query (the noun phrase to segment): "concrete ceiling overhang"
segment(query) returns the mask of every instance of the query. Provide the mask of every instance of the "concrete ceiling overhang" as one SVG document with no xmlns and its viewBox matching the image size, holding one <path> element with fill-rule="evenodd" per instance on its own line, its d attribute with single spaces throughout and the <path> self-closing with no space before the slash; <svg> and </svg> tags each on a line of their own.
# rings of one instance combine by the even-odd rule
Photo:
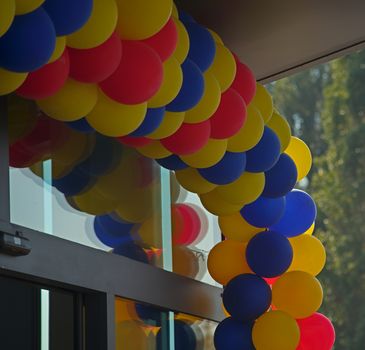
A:
<svg viewBox="0 0 365 350">
<path fill-rule="evenodd" d="M 268 82 L 340 56 L 358 49 L 365 47 L 365 0 L 179 0 L 179 7 L 189 13 L 202 24 L 215 31 L 221 36 L 226 45 L 253 69 L 258 80 Z"/>
</svg>

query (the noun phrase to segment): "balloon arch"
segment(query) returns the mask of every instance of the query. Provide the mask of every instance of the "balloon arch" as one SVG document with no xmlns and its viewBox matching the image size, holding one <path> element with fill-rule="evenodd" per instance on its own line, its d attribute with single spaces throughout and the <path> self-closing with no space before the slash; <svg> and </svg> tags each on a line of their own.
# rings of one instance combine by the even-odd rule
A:
<svg viewBox="0 0 365 350">
<path fill-rule="evenodd" d="M 48 157 L 51 149 L 55 165 L 53 185 L 66 195 L 72 207 L 97 215 L 94 223 L 95 231 L 103 242 L 128 254 L 146 259 L 136 246 L 121 245 L 127 238 L 119 232 L 128 232 L 142 219 L 132 214 L 118 202 L 118 196 L 128 190 L 120 183 L 131 181 L 134 174 L 125 170 L 133 160 L 127 155 L 111 173 L 106 172 L 119 154 L 114 139 L 175 172 L 178 182 L 187 190 L 198 194 L 204 207 L 219 218 L 219 225 L 226 239 L 215 246 L 209 254 L 208 267 L 211 276 L 224 286 L 223 302 L 227 318 L 218 325 L 215 334 L 215 349 L 292 350 L 296 349 L 327 350 L 332 348 L 335 336 L 331 322 L 318 311 L 323 298 L 322 288 L 316 277 L 324 267 L 326 254 L 322 243 L 313 235 L 316 207 L 311 196 L 293 187 L 309 173 L 311 165 L 311 152 L 302 140 L 292 136 L 288 123 L 273 106 L 272 98 L 264 87 L 255 81 L 252 71 L 231 52 L 216 33 L 202 26 L 186 13 L 177 10 L 172 0 L 2 0 L 0 4 L 0 95 L 12 94 L 8 99 L 24 98 L 14 107 L 26 112 L 15 123 L 16 127 L 11 135 L 10 162 L 13 167 L 30 167 L 35 173 L 40 174 L 38 163 Z M 79 161 L 83 150 L 88 142 L 87 134 L 95 131 L 92 159 L 98 159 L 97 167 L 91 167 L 87 160 Z M 177 205 L 172 210 L 173 220 L 179 217 L 194 221 L 195 210 L 183 205 Z M 190 229 L 174 238 L 177 243 L 188 244 L 192 238 Z M 35 101 L 38 108 L 37 119 L 29 117 L 27 100 Z M 44 135 L 51 126 L 57 130 L 51 140 Z M 109 212 L 116 212 L 120 219 L 110 216 Z M 106 227 L 110 235 L 101 234 Z"/>
</svg>

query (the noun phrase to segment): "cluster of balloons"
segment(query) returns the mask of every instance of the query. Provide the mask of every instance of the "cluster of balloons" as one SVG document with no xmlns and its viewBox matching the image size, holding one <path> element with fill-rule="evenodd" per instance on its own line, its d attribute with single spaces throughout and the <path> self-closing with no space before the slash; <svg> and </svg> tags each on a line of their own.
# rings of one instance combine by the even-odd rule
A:
<svg viewBox="0 0 365 350">
<path fill-rule="evenodd" d="M 306 192 L 293 188 L 297 182 L 306 176 L 311 166 L 311 154 L 304 142 L 290 135 L 290 129 L 287 130 L 287 142 L 283 144 L 283 133 L 271 128 L 270 135 L 277 135 L 279 140 L 279 155 L 263 173 L 261 183 L 250 182 L 250 178 L 257 174 L 254 167 L 247 167 L 240 180 L 207 192 L 218 198 L 220 194 L 230 205 L 225 212 L 225 201 L 220 202 L 224 208 L 216 207 L 219 212 L 219 224 L 225 239 L 219 243 L 210 251 L 208 259 L 208 269 L 212 277 L 219 283 L 224 285 L 223 300 L 224 310 L 228 316 L 217 328 L 215 334 L 215 346 L 217 350 L 224 349 L 287 350 L 304 349 L 331 350 L 334 343 L 335 337 L 334 329 L 329 319 L 317 312 L 322 303 L 323 293 L 322 288 L 316 277 L 322 270 L 327 256 L 321 241 L 312 235 L 316 216 L 316 206 L 313 200 Z M 258 145 L 247 152 L 248 159 L 257 164 L 269 158 L 274 147 L 263 148 L 257 153 Z M 252 191 L 257 191 L 257 198 L 246 199 Z M 240 204 L 240 197 L 246 198 Z M 265 133 L 259 143 L 265 138 Z M 235 210 L 233 204 L 237 205 Z"/>
<path fill-rule="evenodd" d="M 253 73 L 225 45 L 217 34 L 197 23 L 192 17 L 176 8 L 171 0 L 3 0 L 0 5 L 0 95 L 16 94 L 9 97 L 10 112 L 23 117 L 10 120 L 10 164 L 15 167 L 30 167 L 35 174 L 42 176 L 42 160 L 53 158 L 52 185 L 62 192 L 72 207 L 95 216 L 94 227 L 97 237 L 116 252 L 147 263 L 146 248 L 136 242 L 144 241 L 148 249 L 160 249 L 161 245 L 154 235 L 154 228 L 161 216 L 152 198 L 160 192 L 159 183 L 153 175 L 153 162 L 146 158 L 155 159 L 159 165 L 175 172 L 177 180 L 185 189 L 198 194 L 204 207 L 218 218 L 225 240 L 214 247 L 209 256 L 208 267 L 213 278 L 224 285 L 223 302 L 230 317 L 216 329 L 216 348 L 255 348 L 259 350 L 324 349 L 330 349 L 335 338 L 329 320 L 316 313 L 322 301 L 322 290 L 316 276 L 324 267 L 325 251 L 319 240 L 312 236 L 317 208 L 308 193 L 294 189 L 295 184 L 306 176 L 311 167 L 311 154 L 304 142 L 292 135 L 288 123 L 273 107 L 272 99 L 266 89 L 255 81 Z M 199 239 L 201 228 L 194 208 L 181 204 L 172 204 L 173 240 L 176 247 L 174 254 L 176 262 L 186 246 Z M 180 266 L 181 274 L 193 276 L 197 268 Z"/>
</svg>

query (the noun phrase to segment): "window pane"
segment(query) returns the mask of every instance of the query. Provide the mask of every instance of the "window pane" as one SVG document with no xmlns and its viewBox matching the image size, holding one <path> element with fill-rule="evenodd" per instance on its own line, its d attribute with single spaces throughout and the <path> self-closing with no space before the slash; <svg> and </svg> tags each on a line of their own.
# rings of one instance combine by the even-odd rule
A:
<svg viewBox="0 0 365 350">
<path fill-rule="evenodd" d="M 207 251 L 220 239 L 220 233 L 214 217 L 204 211 L 196 195 L 189 194 L 178 184 L 174 173 L 162 168 L 152 159 L 146 157 L 134 149 L 123 145 L 115 138 L 103 136 L 90 129 L 84 119 L 74 122 L 61 122 L 50 118 L 41 113 L 34 102 L 12 95 L 8 97 L 11 206 L 11 222 L 95 248 L 113 252 L 141 262 L 148 263 L 193 278 L 212 283 L 206 268 Z"/>
<path fill-rule="evenodd" d="M 180 313 L 176 313 L 120 298 L 116 298 L 115 302 L 116 320 L 116 350 L 174 350 L 184 349 L 185 350 L 193 349 L 200 350 L 214 350 L 213 339 L 214 331 L 216 326 L 215 322 L 204 320 L 188 315 Z"/>
<path fill-rule="evenodd" d="M 75 314 L 74 295 L 68 292 L 54 289 L 50 290 L 43 289 L 34 285 L 7 278 L 0 277 L 0 296 L 3 301 L 0 322 L 1 349 L 8 350 L 22 349 L 23 350 L 51 350 L 66 349 L 71 350 L 75 349 L 76 337 L 74 324 Z"/>
</svg>

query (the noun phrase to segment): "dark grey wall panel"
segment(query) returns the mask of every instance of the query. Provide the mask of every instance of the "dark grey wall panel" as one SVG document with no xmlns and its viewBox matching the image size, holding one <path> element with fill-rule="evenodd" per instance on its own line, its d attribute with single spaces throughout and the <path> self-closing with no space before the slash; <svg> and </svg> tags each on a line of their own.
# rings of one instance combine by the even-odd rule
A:
<svg viewBox="0 0 365 350">
<path fill-rule="evenodd" d="M 195 315 L 204 318 L 218 321 L 224 318 L 221 306 L 221 289 L 213 286 L 178 275 L 120 256 L 101 251 L 68 241 L 14 225 L 18 229 L 22 231 L 25 236 L 31 240 L 32 250 L 28 256 L 22 257 L 14 257 L 0 254 L 0 273 L 23 276 L 36 282 L 69 288 L 72 286 L 121 296 L 127 298 L 158 306 L 163 308 Z"/>
</svg>

